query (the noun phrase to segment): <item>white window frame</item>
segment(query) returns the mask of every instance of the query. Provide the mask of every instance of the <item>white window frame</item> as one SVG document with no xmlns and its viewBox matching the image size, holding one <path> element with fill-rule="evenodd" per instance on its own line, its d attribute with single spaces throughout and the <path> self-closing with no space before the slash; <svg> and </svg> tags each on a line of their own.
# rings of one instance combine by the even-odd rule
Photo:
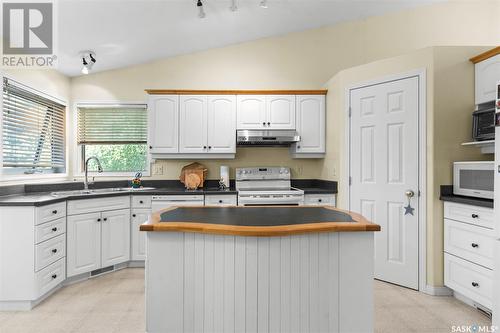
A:
<svg viewBox="0 0 500 333">
<path fill-rule="evenodd" d="M 33 180 L 67 180 L 69 176 L 69 153 L 70 149 L 69 142 L 69 134 L 67 130 L 66 131 L 65 160 L 65 171 L 64 173 L 20 174 L 4 174 L 2 169 L 3 163 L 3 140 L 0 140 L 0 183 L 7 182 L 17 182 L 21 183 L 26 182 L 33 182 Z M 3 79 L 6 78 L 15 82 L 24 89 L 32 93 L 62 105 L 66 108 L 66 129 L 70 127 L 70 120 L 68 102 L 60 97 L 53 96 L 44 92 L 31 87 L 24 82 L 10 75 L 5 74 L 4 72 L 0 71 L 0 79 L 3 85 Z M 3 96 L 0 100 L 0 126 L 1 135 L 3 136 Z"/>
<path fill-rule="evenodd" d="M 107 101 L 103 102 L 99 101 L 79 101 L 74 103 L 72 119 L 72 125 L 73 141 L 72 141 L 74 161 L 73 170 L 73 176 L 76 178 L 84 178 L 84 170 L 80 170 L 83 163 L 82 158 L 81 146 L 78 145 L 76 139 L 78 127 L 78 123 L 77 119 L 78 115 L 78 109 L 81 107 L 94 108 L 103 107 L 141 107 L 145 106 L 146 111 L 147 113 L 147 102 L 141 101 L 132 102 L 112 101 Z M 107 172 L 105 171 L 101 173 L 92 172 L 91 176 L 94 177 L 134 177 L 137 171 L 127 172 Z M 151 158 L 148 151 L 146 158 L 146 170 L 141 172 L 144 177 L 149 177 L 151 173 Z M 149 126 L 148 131 L 149 133 Z"/>
</svg>

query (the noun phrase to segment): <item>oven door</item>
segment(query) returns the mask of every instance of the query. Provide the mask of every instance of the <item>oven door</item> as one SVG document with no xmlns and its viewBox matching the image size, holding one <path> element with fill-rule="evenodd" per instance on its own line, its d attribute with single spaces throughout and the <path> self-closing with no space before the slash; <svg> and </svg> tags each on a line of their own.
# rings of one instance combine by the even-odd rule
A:
<svg viewBox="0 0 500 333">
<path fill-rule="evenodd" d="M 493 199 L 494 195 L 494 162 L 485 161 L 485 162 L 454 162 L 453 179 L 454 177 L 453 186 L 453 194 L 458 195 L 476 197 L 489 199 Z"/>
<path fill-rule="evenodd" d="M 304 196 L 300 194 L 298 195 L 286 195 L 282 196 L 274 195 L 238 195 L 238 206 L 275 206 L 284 205 L 299 206 L 304 204 Z"/>
</svg>

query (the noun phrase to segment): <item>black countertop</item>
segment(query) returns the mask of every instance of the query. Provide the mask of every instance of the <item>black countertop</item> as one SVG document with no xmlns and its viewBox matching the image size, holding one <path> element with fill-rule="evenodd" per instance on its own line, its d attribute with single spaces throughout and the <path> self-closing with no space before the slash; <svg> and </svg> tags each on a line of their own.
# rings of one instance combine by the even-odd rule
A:
<svg viewBox="0 0 500 333">
<path fill-rule="evenodd" d="M 239 207 L 180 207 L 160 214 L 160 223 L 178 222 L 187 223 L 199 223 L 229 225 L 240 226 L 276 226 L 315 223 L 354 222 L 350 214 L 321 207 L 304 207 L 299 209 L 295 209 L 288 207 L 245 207 L 244 211 Z"/>
<path fill-rule="evenodd" d="M 441 185 L 440 200 L 445 201 L 458 203 L 471 205 L 490 208 L 494 208 L 494 201 L 491 199 L 486 199 L 473 197 L 454 195 L 453 192 L 453 185 Z"/>
<path fill-rule="evenodd" d="M 217 186 L 219 181 L 211 180 L 207 180 L 204 189 L 194 190 L 186 190 L 178 180 L 146 180 L 142 182 L 144 187 L 153 187 L 153 189 L 122 191 L 74 195 L 68 196 L 54 196 L 50 193 L 57 191 L 83 190 L 83 182 L 65 182 L 50 184 L 31 184 L 0 187 L 0 206 L 41 206 L 69 200 L 87 199 L 105 197 L 132 195 L 213 195 L 238 194 L 234 187 L 234 181 L 231 181 L 230 188 L 226 190 L 220 190 Z M 305 194 L 333 194 L 337 193 L 337 183 L 330 181 L 303 179 L 305 180 L 292 180 L 292 186 L 299 188 L 304 190 Z M 130 186 L 127 180 L 122 181 L 106 181 L 93 183 L 90 189 L 117 188 L 124 188 Z"/>
</svg>

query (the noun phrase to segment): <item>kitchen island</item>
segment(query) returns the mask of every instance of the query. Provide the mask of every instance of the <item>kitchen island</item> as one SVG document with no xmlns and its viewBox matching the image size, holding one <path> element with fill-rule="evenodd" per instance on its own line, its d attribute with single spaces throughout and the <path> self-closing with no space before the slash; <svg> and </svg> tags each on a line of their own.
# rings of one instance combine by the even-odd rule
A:
<svg viewBox="0 0 500 333">
<path fill-rule="evenodd" d="M 369 222 L 360 215 L 328 207 L 183 207 L 171 208 L 154 214 L 139 228 L 147 233 L 146 288 L 146 332 L 368 332 L 373 331 L 373 233 L 380 230 L 379 226 Z"/>
</svg>

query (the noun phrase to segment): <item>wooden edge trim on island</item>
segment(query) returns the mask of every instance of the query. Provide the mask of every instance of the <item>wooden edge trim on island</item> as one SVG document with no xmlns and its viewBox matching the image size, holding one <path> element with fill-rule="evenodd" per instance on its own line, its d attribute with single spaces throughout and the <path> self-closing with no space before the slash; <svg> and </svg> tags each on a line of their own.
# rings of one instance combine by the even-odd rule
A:
<svg viewBox="0 0 500 333">
<path fill-rule="evenodd" d="M 282 236 L 309 233 L 330 232 L 347 232 L 380 231 L 380 226 L 370 222 L 360 214 L 327 206 L 315 206 L 346 213 L 350 215 L 355 222 L 333 222 L 311 223 L 290 225 L 270 226 L 243 226 L 189 222 L 171 222 L 165 223 L 159 222 L 161 218 L 162 213 L 179 208 L 177 207 L 172 207 L 152 214 L 147 223 L 140 225 L 140 231 L 175 232 L 189 232 L 224 235 L 247 236 Z M 309 206 L 293 206 L 292 209 L 299 209 L 302 207 L 311 207 Z M 238 208 L 245 208 L 241 206 L 232 206 Z"/>
<path fill-rule="evenodd" d="M 500 46 L 499 46 L 492 49 L 473 57 L 469 59 L 472 63 L 476 64 L 476 63 L 480 62 L 497 55 L 500 54 Z"/>
<path fill-rule="evenodd" d="M 328 90 L 187 90 L 165 89 L 146 89 L 145 91 L 150 95 L 326 95 Z"/>
</svg>

